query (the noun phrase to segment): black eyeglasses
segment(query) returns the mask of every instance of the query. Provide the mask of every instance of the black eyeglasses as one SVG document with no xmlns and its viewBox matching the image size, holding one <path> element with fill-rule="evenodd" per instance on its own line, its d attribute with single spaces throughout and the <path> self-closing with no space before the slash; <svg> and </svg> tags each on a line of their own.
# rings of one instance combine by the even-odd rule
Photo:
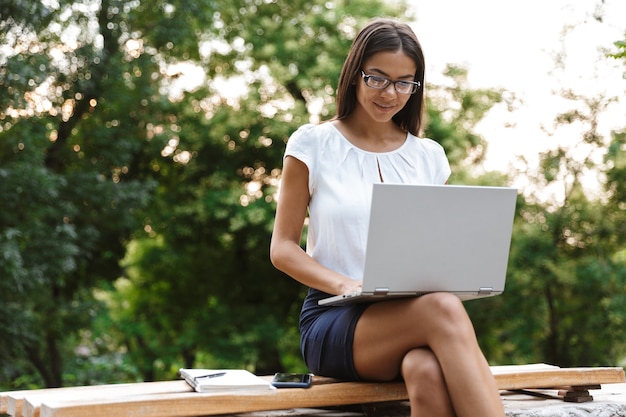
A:
<svg viewBox="0 0 626 417">
<path fill-rule="evenodd" d="M 413 94 L 418 91 L 421 86 L 421 82 L 411 81 L 402 81 L 404 80 L 393 81 L 385 77 L 374 75 L 370 75 L 366 74 L 361 69 L 361 76 L 368 87 L 376 89 L 386 89 L 390 84 L 394 84 L 394 87 L 397 92 L 401 94 Z"/>
</svg>

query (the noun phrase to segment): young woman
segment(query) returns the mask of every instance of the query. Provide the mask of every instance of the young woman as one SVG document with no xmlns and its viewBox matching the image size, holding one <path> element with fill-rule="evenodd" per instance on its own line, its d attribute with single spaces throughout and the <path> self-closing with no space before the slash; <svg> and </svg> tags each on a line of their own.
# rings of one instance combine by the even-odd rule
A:
<svg viewBox="0 0 626 417">
<path fill-rule="evenodd" d="M 302 126 L 289 139 L 285 153 L 280 192 L 269 256 L 275 266 L 309 288 L 300 316 L 301 348 L 307 366 L 316 374 L 350 380 L 388 381 L 403 377 L 409 394 L 412 416 L 455 416 L 480 417 L 505 416 L 495 381 L 477 342 L 472 324 L 460 300 L 452 294 L 435 293 L 416 298 L 334 307 L 320 307 L 316 301 L 327 296 L 355 292 L 361 284 L 372 183 L 383 182 L 418 184 L 444 184 L 449 177 L 450 168 L 442 147 L 432 140 L 417 137 L 421 122 L 423 103 L 424 61 L 422 50 L 413 31 L 405 24 L 385 19 L 375 19 L 361 30 L 351 48 L 340 75 L 337 97 L 337 115 L 331 122 Z M 309 218 L 306 253 L 299 245 L 308 209 Z"/>
</svg>

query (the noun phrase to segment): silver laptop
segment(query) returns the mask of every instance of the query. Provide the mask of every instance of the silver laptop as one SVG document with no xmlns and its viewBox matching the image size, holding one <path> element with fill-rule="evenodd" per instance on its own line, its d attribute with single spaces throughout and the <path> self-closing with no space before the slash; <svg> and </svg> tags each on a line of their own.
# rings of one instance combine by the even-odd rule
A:
<svg viewBox="0 0 626 417">
<path fill-rule="evenodd" d="M 373 184 L 373 191 L 362 288 L 360 293 L 335 296 L 320 300 L 319 305 L 338 305 L 354 302 L 385 300 L 394 297 L 418 296 L 433 292 L 452 292 L 463 300 L 499 295 L 504 291 L 517 193 L 517 189 L 505 187 L 434 185 Z"/>
</svg>

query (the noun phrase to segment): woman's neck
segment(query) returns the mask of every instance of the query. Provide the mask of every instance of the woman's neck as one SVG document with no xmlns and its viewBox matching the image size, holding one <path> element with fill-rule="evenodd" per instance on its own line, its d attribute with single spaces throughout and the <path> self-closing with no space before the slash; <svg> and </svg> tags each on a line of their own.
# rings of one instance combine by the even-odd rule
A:
<svg viewBox="0 0 626 417">
<path fill-rule="evenodd" d="M 395 123 L 391 122 L 382 124 L 380 123 L 361 123 L 354 115 L 345 119 L 333 121 L 334 126 L 341 132 L 344 137 L 354 145 L 364 150 L 374 152 L 387 152 L 392 151 L 400 147 L 405 141 L 407 136 L 407 132 L 402 131 Z"/>
</svg>

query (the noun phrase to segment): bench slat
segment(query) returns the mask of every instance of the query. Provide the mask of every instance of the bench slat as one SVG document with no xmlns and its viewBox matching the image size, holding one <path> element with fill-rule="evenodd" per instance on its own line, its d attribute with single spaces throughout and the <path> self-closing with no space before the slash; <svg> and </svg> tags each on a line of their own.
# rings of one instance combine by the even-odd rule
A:
<svg viewBox="0 0 626 417">
<path fill-rule="evenodd" d="M 4 393 L 2 397 L 5 401 L 6 407 L 5 411 L 0 410 L 0 413 L 4 412 L 14 417 L 39 417 L 39 408 L 42 402 L 48 399 L 63 400 L 69 400 L 83 398 L 103 397 L 110 398 L 114 396 L 129 395 L 154 394 L 184 392 L 193 392 L 192 388 L 182 380 L 169 381 L 137 383 L 114 384 L 58 388 L 19 391 Z"/>
<path fill-rule="evenodd" d="M 8 405 L 15 404 L 16 413 L 9 413 L 15 417 L 125 417 L 130 414 L 134 416 L 167 417 L 229 414 L 297 408 L 309 408 L 406 400 L 407 394 L 404 384 L 400 382 L 384 383 L 342 382 L 328 378 L 315 377 L 313 386 L 308 389 L 283 389 L 263 391 L 243 391 L 196 393 L 182 380 L 150 383 L 124 384 L 0 393 L 0 401 L 9 401 Z M 624 369 L 616 367 L 561 368 L 543 364 L 497 366 L 491 367 L 499 390 L 538 389 L 543 388 L 589 386 L 624 382 Z"/>
<path fill-rule="evenodd" d="M 541 369 L 526 369 L 522 366 L 516 370 L 514 369 L 503 371 L 499 370 L 498 367 L 492 367 L 492 371 L 496 380 L 497 385 L 500 390 L 511 390 L 527 388 L 547 388 L 563 386 L 576 386 L 595 385 L 615 383 L 624 383 L 624 369 L 620 367 L 593 367 L 567 368 L 549 367 Z"/>
<path fill-rule="evenodd" d="M 46 401 L 41 407 L 40 417 L 100 417 L 127 416 L 132 409 L 132 416 L 160 417 L 212 415 L 241 413 L 257 411 L 332 406 L 388 401 L 403 400 L 407 398 L 405 386 L 402 382 L 388 383 L 372 383 L 340 382 L 331 384 L 315 385 L 307 389 L 280 389 L 264 391 L 201 393 L 165 394 L 157 396 L 145 395 L 118 398 L 113 400 L 103 398 L 84 401 Z"/>
</svg>

